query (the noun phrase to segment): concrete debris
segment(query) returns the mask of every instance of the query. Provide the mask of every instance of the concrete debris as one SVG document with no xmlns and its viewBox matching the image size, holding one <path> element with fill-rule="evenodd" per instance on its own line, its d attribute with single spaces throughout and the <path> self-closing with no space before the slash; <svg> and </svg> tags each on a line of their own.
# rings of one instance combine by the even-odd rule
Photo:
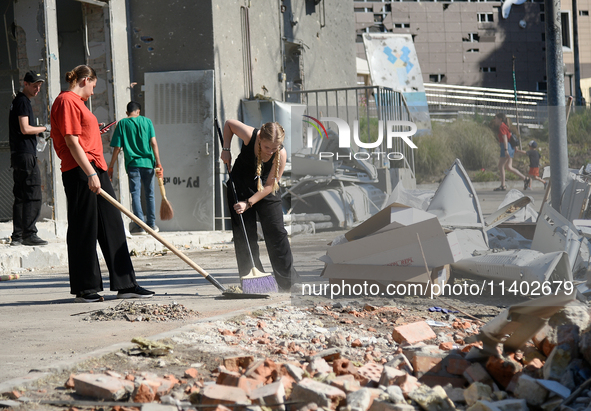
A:
<svg viewBox="0 0 591 411">
<path fill-rule="evenodd" d="M 486 324 L 466 317 L 462 312 L 453 314 L 426 310 L 423 315 L 436 319 L 454 314 L 452 327 L 432 327 L 401 308 L 368 304 L 354 301 L 315 305 L 308 308 L 288 306 L 267 308 L 251 317 L 200 324 L 195 330 L 172 338 L 173 343 L 212 351 L 210 369 L 197 366 L 183 369 L 178 376 L 136 371 L 90 371 L 71 375 L 64 385 L 78 395 L 104 401 L 119 401 L 124 408 L 129 403 L 173 405 L 183 410 L 195 410 L 207 404 L 221 411 L 238 408 L 246 410 L 316 411 L 320 409 L 344 411 L 450 411 L 454 410 L 525 411 L 532 408 L 548 410 L 568 399 L 570 409 L 583 411 L 591 402 L 589 388 L 583 384 L 591 374 L 591 367 L 588 362 L 591 349 L 588 308 L 566 296 L 552 296 L 512 306 Z M 337 348 L 325 348 L 330 336 L 343 335 L 345 344 Z M 23 392 L 3 393 L 7 399 L 19 399 Z M 387 323 L 386 333 L 367 324 Z M 447 338 L 453 341 L 452 347 L 444 350 L 439 347 Z M 476 348 L 483 356 L 474 360 L 469 354 Z M 231 332 L 238 341 L 228 342 L 222 338 Z M 267 341 L 261 345 L 258 331 L 263 331 Z M 575 399 L 571 399 L 573 390 L 582 388 Z M 330 319 L 337 321 L 338 326 L 325 325 Z M 484 343 L 472 342 L 470 336 L 476 336 Z M 560 381 L 567 374 L 571 382 Z M 545 368 L 552 370 L 547 376 Z"/>
<path fill-rule="evenodd" d="M 159 322 L 185 320 L 198 316 L 198 313 L 185 307 L 181 304 L 174 302 L 167 304 L 154 304 L 138 302 L 123 301 L 116 306 L 100 309 L 88 313 L 83 319 L 86 321 L 109 321 L 124 320 L 132 322 L 141 321 Z"/>
</svg>

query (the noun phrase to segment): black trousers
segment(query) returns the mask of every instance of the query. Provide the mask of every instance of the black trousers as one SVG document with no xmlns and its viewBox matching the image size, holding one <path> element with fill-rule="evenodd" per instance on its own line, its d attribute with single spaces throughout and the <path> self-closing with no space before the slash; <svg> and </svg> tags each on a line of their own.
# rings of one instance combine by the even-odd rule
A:
<svg viewBox="0 0 591 411">
<path fill-rule="evenodd" d="M 288 290 L 294 282 L 298 280 L 298 275 L 293 265 L 293 257 L 287 233 L 284 227 L 281 199 L 276 195 L 269 195 L 242 214 L 244 221 L 250 247 L 256 268 L 264 272 L 259 256 L 256 220 L 258 215 L 261 225 L 267 250 L 272 267 L 274 276 L 280 288 Z M 239 216 L 233 208 L 235 201 L 230 184 L 227 190 L 227 196 L 232 224 L 234 242 L 239 274 L 240 277 L 248 275 L 252 267 L 251 259 L 248 250 Z M 248 193 L 243 193 L 238 187 L 238 195 L 239 201 L 244 201 L 249 197 Z"/>
<path fill-rule="evenodd" d="M 14 196 L 13 213 L 13 226 L 12 241 L 18 241 L 27 238 L 37 233 L 36 222 L 40 214 L 42 198 L 41 181 L 40 171 L 36 156 L 33 154 L 22 153 L 22 154 L 11 154 L 11 165 L 13 169 L 13 178 L 14 182 L 13 191 Z"/>
<path fill-rule="evenodd" d="M 133 287 L 137 284 L 133 267 L 127 245 L 123 222 L 120 211 L 101 196 L 93 193 L 88 187 L 88 178 L 81 168 L 77 167 L 62 174 L 62 178 L 67 198 L 67 210 L 68 220 L 67 243 L 70 284 L 72 294 L 103 291 L 103 286 L 96 246 L 98 240 L 109 272 L 110 290 L 115 291 Z M 115 195 L 107 172 L 95 168 L 102 188 L 115 199 Z"/>
</svg>

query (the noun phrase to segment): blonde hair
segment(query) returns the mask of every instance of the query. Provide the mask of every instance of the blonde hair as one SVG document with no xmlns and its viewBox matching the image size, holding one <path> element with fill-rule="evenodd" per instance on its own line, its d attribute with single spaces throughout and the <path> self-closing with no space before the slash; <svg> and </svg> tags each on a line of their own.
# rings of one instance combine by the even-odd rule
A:
<svg viewBox="0 0 591 411">
<path fill-rule="evenodd" d="M 97 78 L 95 70 L 91 67 L 86 65 L 79 65 L 72 70 L 66 73 L 65 80 L 72 86 L 76 84 L 80 80 L 87 77 L 93 80 Z"/>
<path fill-rule="evenodd" d="M 258 146 L 258 150 L 256 154 L 257 160 L 256 175 L 258 179 L 257 186 L 257 191 L 263 191 L 263 185 L 261 180 L 262 166 L 262 160 L 260 140 L 265 140 L 275 144 L 276 143 L 282 144 L 285 137 L 285 133 L 283 128 L 278 122 L 268 122 L 263 125 L 260 130 L 260 138 Z M 280 149 L 275 153 L 275 157 L 273 165 L 275 170 L 275 180 L 273 186 L 272 193 L 274 194 L 279 190 L 279 186 L 277 176 L 279 176 L 280 166 Z"/>
</svg>

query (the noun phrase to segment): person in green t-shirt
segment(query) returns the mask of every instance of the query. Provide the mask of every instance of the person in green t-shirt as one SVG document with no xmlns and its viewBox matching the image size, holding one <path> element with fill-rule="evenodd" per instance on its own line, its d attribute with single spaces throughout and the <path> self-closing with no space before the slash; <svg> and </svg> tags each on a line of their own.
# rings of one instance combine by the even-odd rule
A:
<svg viewBox="0 0 591 411">
<path fill-rule="evenodd" d="M 163 170 L 160 160 L 158 147 L 155 135 L 155 131 L 151 120 L 140 115 L 141 107 L 139 103 L 132 101 L 127 106 L 127 117 L 119 121 L 114 132 L 110 145 L 114 149 L 112 158 L 108 170 L 109 177 L 112 178 L 114 164 L 121 150 L 123 150 L 126 170 L 128 174 L 129 184 L 132 200 L 132 207 L 134 214 L 154 230 L 159 231 L 155 223 L 154 173 L 162 179 Z M 140 234 L 146 232 L 134 222 L 130 231 L 133 234 Z M 141 204 L 141 193 L 142 185 L 144 190 L 146 209 L 145 218 Z"/>
</svg>

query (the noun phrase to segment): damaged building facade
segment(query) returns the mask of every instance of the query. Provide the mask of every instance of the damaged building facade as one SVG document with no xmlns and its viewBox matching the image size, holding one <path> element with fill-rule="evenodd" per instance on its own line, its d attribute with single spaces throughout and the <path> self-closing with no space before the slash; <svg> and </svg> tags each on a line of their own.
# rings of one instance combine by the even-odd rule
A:
<svg viewBox="0 0 591 411">
<path fill-rule="evenodd" d="M 265 1 L 176 1 L 167 3 L 138 0 L 19 0 L 6 2 L 3 6 L 5 41 L 0 42 L 0 106 L 7 119 L 13 94 L 19 91 L 24 72 L 34 69 L 47 80 L 32 105 L 39 124 L 48 124 L 51 103 L 61 91 L 67 89 L 64 74 L 79 64 L 88 64 L 97 71 L 98 81 L 94 96 L 87 103 L 100 122 L 108 122 L 125 117 L 126 104 L 132 99 L 143 105 L 142 113 L 154 120 L 166 181 L 167 196 L 174 202 L 176 219 L 158 225 L 165 230 L 212 230 L 221 228 L 224 170 L 219 161 L 219 147 L 214 132 L 214 119 L 243 118 L 241 101 L 251 99 L 283 101 L 286 91 L 354 86 L 356 81 L 353 4 L 339 0 Z M 61 181 L 60 163 L 49 144 L 44 151 L 38 153 L 43 176 L 43 206 L 41 218 L 55 221 L 57 236 L 65 235 L 66 201 Z M 8 143 L 8 121 L 0 123 L 0 218 L 5 221 L 12 218 L 12 176 Z M 124 206 L 130 205 L 128 185 L 123 163 L 119 160 L 113 183 Z M 111 158 L 110 139 L 112 131 L 103 135 L 104 154 L 108 162 Z"/>
</svg>

